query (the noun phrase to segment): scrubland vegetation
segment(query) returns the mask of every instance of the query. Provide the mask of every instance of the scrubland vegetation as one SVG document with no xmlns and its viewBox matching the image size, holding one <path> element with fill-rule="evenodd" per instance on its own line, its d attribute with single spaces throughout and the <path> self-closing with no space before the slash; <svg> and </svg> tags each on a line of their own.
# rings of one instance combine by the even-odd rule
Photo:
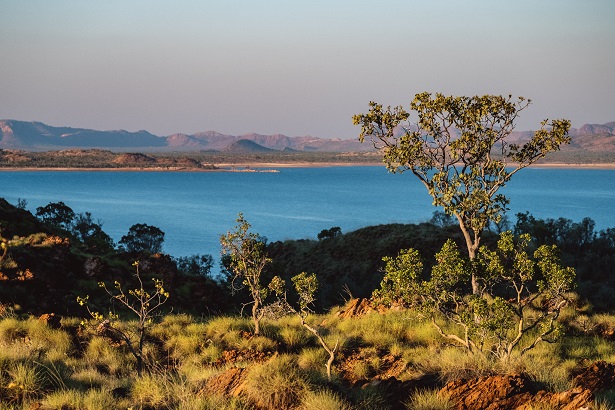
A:
<svg viewBox="0 0 615 410">
<path fill-rule="evenodd" d="M 400 249 L 415 247 L 422 254 L 426 269 L 434 266 L 433 256 L 448 238 L 456 238 L 461 250 L 464 242 L 447 216 L 436 213 L 431 223 L 372 227 L 344 234 L 333 228 L 319 239 L 267 244 L 270 262 L 259 281 L 266 287 L 274 277 L 286 278 L 286 302 L 295 309 L 282 314 L 263 317 L 258 335 L 250 315 L 239 315 L 242 305 L 252 300 L 249 292 L 231 294 L 229 277 L 211 278 L 211 259 L 205 256 L 177 260 L 149 252 L 149 246 L 156 250 L 165 236 L 154 229 L 134 229 L 125 236 L 124 245 L 141 246 L 128 251 L 110 242 L 96 229 L 91 229 L 96 240 L 74 235 L 72 221 L 82 221 L 61 205 L 51 206 L 66 218 L 53 219 L 43 206 L 37 219 L 26 211 L 4 202 L 2 208 L 3 231 L 14 238 L 5 242 L 2 263 L 2 318 L 0 322 L 0 401 L 5 408 L 93 409 L 104 408 L 152 408 L 205 409 L 209 408 L 454 409 L 452 402 L 438 391 L 448 382 L 462 378 L 524 372 L 546 391 L 559 392 L 571 389 L 574 375 L 595 361 L 615 362 L 615 318 L 608 290 L 597 293 L 591 289 L 613 287 L 609 267 L 615 252 L 611 229 L 594 233 L 592 221 L 539 220 L 522 213 L 510 231 L 530 234 L 533 250 L 544 244 L 558 244 L 565 263 L 576 267 L 578 287 L 565 295 L 570 302 L 557 315 L 558 335 L 551 343 L 539 343 L 523 355 L 515 348 L 506 362 L 492 353 L 491 347 L 472 351 L 445 339 L 426 317 L 425 309 L 397 298 L 392 308 L 379 307 L 375 296 L 368 308 L 349 313 L 356 297 L 378 295 L 387 271 L 383 255 L 393 261 Z M 119 303 L 110 303 L 109 295 L 97 283 L 103 281 L 113 294 L 116 279 L 125 293 L 139 288 L 133 261 L 139 259 L 144 289 L 152 294 L 161 281 L 170 298 L 144 322 Z M 305 315 L 300 315 L 300 301 L 290 278 L 304 271 L 316 272 L 315 304 L 306 305 Z M 132 341 L 139 341 L 141 325 L 146 328 L 138 357 L 134 355 L 126 338 L 100 328 L 103 317 Z M 608 390 L 596 394 L 596 408 L 611 408 L 613 393 Z M 317 336 L 331 349 L 337 344 L 329 380 L 326 365 L 330 356 Z M 88 306 L 101 313 L 93 318 L 76 298 L 89 296 Z M 483 242 L 493 249 L 498 239 L 496 232 L 487 231 Z M 540 330 L 535 328 L 524 335 L 524 341 L 533 340 Z M 149 241 L 129 241 L 136 232 L 149 237 Z M 269 305 L 277 299 L 272 291 L 261 303 Z M 56 313 L 56 319 L 37 318 L 41 313 Z M 444 330 L 457 331 L 453 322 L 446 322 Z M 319 333 L 313 334 L 303 325 L 302 319 Z M 139 376 L 138 358 L 142 359 L 143 370 Z M 537 312 L 529 308 L 528 317 Z"/>
<path fill-rule="evenodd" d="M 564 409 L 579 408 L 612 409 L 615 404 L 615 324 L 612 268 L 615 264 L 615 229 L 596 232 L 593 221 L 541 220 L 522 212 L 513 225 L 505 213 L 508 199 L 497 191 L 517 172 L 568 142 L 568 120 L 545 121 L 527 144 L 520 146 L 504 142 L 519 112 L 530 102 L 495 96 L 449 97 L 418 93 L 410 107 L 419 113 L 418 132 L 407 129 L 401 137 L 393 130 L 410 115 L 400 107 L 392 109 L 371 102 L 369 114 L 355 116 L 355 123 L 362 126 L 361 136 L 381 145 L 387 167 L 394 172 L 411 171 L 426 187 L 435 204 L 445 209 L 423 224 L 375 226 L 344 234 L 337 226 L 322 230 L 314 240 L 267 243 L 239 213 L 236 226 L 220 237 L 222 277 L 211 277 L 212 258 L 207 254 L 177 259 L 159 253 L 165 232 L 146 224 L 135 224 L 116 245 L 89 214 L 77 214 L 61 202 L 38 208 L 34 218 L 21 199 L 16 207 L 0 200 L 2 226 L 0 353 L 0 399 L 6 408 L 94 409 L 105 408 L 182 409 Z M 500 159 L 490 156 L 496 146 Z"/>
<path fill-rule="evenodd" d="M 4 408 L 25 408 L 39 402 L 42 408 L 60 409 L 149 408 L 213 409 L 226 408 L 289 408 L 322 409 L 451 408 L 451 403 L 434 393 L 446 382 L 460 378 L 497 373 L 525 372 L 548 391 L 563 391 L 571 388 L 572 376 L 579 367 L 597 360 L 615 361 L 615 344 L 597 335 L 585 334 L 578 328 L 581 314 L 570 308 L 564 312 L 568 334 L 554 344 L 542 344 L 524 357 L 517 357 L 506 363 L 459 349 L 444 342 L 429 323 L 423 323 L 414 311 L 370 313 L 360 317 L 340 318 L 336 309 L 327 314 L 313 316 L 310 320 L 326 329 L 325 337 L 339 339 L 341 347 L 329 382 L 325 370 L 326 353 L 295 317 L 267 321 L 263 324 L 261 336 L 253 336 L 251 320 L 237 316 L 196 317 L 179 314 L 166 315 L 151 327 L 144 348 L 147 371 L 138 377 L 134 358 L 122 342 L 98 334 L 90 327 L 81 325 L 79 319 L 63 318 L 56 329 L 35 318 L 23 319 L 6 313 L 0 322 L 0 366 L 2 388 L 0 395 Z M 236 387 L 223 379 L 232 368 L 245 369 Z M 401 385 L 382 389 L 370 381 L 395 377 Z M 428 388 L 403 386 L 403 381 L 432 380 Z M 596 323 L 615 322 L 615 316 L 605 315 L 594 319 Z M 120 325 L 127 328 L 136 326 L 134 322 L 126 321 Z"/>
</svg>

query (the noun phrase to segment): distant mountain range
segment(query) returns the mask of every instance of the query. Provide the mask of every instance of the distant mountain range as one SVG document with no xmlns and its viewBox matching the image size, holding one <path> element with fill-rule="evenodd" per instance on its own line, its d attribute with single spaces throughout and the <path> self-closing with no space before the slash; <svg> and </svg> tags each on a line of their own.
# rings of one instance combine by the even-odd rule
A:
<svg viewBox="0 0 615 410">
<path fill-rule="evenodd" d="M 0 120 L 0 149 L 15 149 L 29 151 L 41 151 L 74 148 L 102 148 L 120 151 L 136 150 L 143 151 L 220 151 L 244 153 L 253 152 L 287 151 L 355 152 L 372 150 L 373 146 L 367 142 L 362 144 L 356 139 L 326 139 L 308 136 L 298 137 L 290 137 L 279 134 L 272 135 L 248 134 L 239 136 L 227 135 L 213 131 L 209 131 L 188 135 L 179 133 L 168 136 L 157 136 L 145 131 L 129 132 L 124 130 L 114 131 L 101 131 L 89 129 L 50 126 L 40 122 L 29 122 L 14 120 Z M 587 124 L 577 129 L 571 129 L 572 143 L 564 150 L 576 150 L 594 152 L 615 152 L 615 121 L 604 124 Z M 522 142 L 530 137 L 531 131 L 513 133 L 512 140 Z"/>
</svg>

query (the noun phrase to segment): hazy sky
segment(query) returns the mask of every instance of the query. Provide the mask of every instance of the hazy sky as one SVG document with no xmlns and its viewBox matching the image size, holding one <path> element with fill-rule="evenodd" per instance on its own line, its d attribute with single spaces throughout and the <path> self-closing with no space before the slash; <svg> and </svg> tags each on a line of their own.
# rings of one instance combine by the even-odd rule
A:
<svg viewBox="0 0 615 410">
<path fill-rule="evenodd" d="M 413 0 L 305 0 L 142 1 L 138 0 L 72 1 L 34 1 L 0 0 L 0 119 L 36 120 L 52 125 L 101 129 L 147 130 L 157 135 L 212 130 L 237 135 L 253 132 L 264 134 L 309 135 L 327 138 L 356 138 L 359 129 L 352 125 L 351 115 L 365 111 L 371 99 L 387 105 L 408 105 L 416 92 L 441 92 L 448 95 L 504 94 L 522 95 L 535 101 L 518 122 L 518 130 L 534 129 L 543 118 L 569 118 L 575 128 L 587 123 L 615 122 L 615 1 L 611 0 Z"/>
</svg>

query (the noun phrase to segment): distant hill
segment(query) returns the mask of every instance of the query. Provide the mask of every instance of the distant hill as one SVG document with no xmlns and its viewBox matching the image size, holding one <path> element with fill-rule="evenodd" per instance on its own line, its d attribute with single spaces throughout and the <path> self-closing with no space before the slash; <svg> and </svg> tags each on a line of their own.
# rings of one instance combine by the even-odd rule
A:
<svg viewBox="0 0 615 410">
<path fill-rule="evenodd" d="M 225 152 L 243 153 L 270 152 L 273 152 L 277 150 L 269 148 L 263 146 L 253 141 L 246 139 L 242 139 L 233 143 L 224 149 Z"/>
<path fill-rule="evenodd" d="M 112 131 L 99 131 L 88 129 L 50 126 L 39 122 L 27 122 L 12 120 L 1 120 L 0 125 L 1 136 L 0 143 L 0 148 L 31 149 L 35 150 L 74 147 L 87 148 L 140 147 L 148 146 L 153 147 L 162 147 L 167 145 L 166 140 L 156 136 L 146 131 L 130 132 L 124 130 Z"/>
<path fill-rule="evenodd" d="M 290 137 L 281 134 L 265 135 L 253 133 L 239 136 L 227 135 L 214 131 L 206 131 L 190 135 L 178 133 L 163 137 L 154 135 L 146 131 L 130 132 L 124 130 L 110 131 L 100 131 L 88 129 L 50 126 L 40 122 L 29 122 L 13 120 L 0 120 L 0 149 L 15 149 L 29 151 L 57 150 L 71 148 L 101 148 L 122 151 L 130 150 L 153 151 L 219 151 L 262 152 L 267 149 L 281 151 L 305 151 L 346 152 L 369 151 L 372 147 L 367 144 L 362 144 L 356 139 L 347 140 L 337 139 L 325 139 L 308 136 Z M 256 145 L 249 146 L 245 141 L 252 142 Z"/>
<path fill-rule="evenodd" d="M 249 152 L 264 152 L 268 150 L 291 152 L 356 152 L 373 151 L 373 146 L 369 143 L 361 143 L 356 139 L 326 139 L 308 136 L 290 137 L 282 134 L 266 135 L 253 133 L 237 136 L 222 134 L 215 131 L 206 131 L 189 135 L 178 133 L 167 136 L 157 136 L 145 131 L 129 132 L 124 130 L 104 131 L 77 128 L 49 126 L 40 122 L 29 122 L 13 120 L 0 120 L 0 149 L 16 149 L 30 151 L 60 150 L 70 148 L 101 148 L 119 151 L 135 150 L 144 151 L 190 151 Z M 569 146 L 563 147 L 563 151 L 580 151 L 606 153 L 615 153 L 615 121 L 604 124 L 586 124 L 577 129 L 571 129 L 572 142 Z M 531 131 L 515 131 L 511 137 L 511 142 L 522 143 L 530 138 Z"/>
</svg>

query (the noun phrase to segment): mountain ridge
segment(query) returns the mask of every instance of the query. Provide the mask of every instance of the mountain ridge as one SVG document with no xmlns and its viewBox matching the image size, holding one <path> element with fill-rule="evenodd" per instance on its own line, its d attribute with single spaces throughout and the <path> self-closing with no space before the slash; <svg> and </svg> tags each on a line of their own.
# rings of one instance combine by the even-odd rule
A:
<svg viewBox="0 0 615 410">
<path fill-rule="evenodd" d="M 262 148 L 279 151 L 330 152 L 362 152 L 373 150 L 371 144 L 360 143 L 357 139 L 327 139 L 309 136 L 290 137 L 282 134 L 267 135 L 255 133 L 240 135 L 230 135 L 211 130 L 191 134 L 177 133 L 166 136 L 157 136 L 145 130 L 133 132 L 122 130 L 103 131 L 83 128 L 57 127 L 34 121 L 29 122 L 9 119 L 0 121 L 0 149 L 18 149 L 28 151 L 52 150 L 72 148 L 100 148 L 121 150 L 132 149 L 160 151 L 231 151 L 234 144 L 236 149 L 238 141 L 252 141 L 255 145 L 240 143 L 240 152 L 262 152 Z M 581 150 L 593 152 L 615 152 L 615 121 L 602 124 L 585 124 L 579 128 L 572 128 L 569 133 L 572 138 L 571 144 L 561 150 Z M 511 142 L 522 143 L 531 137 L 531 131 L 515 131 L 511 136 Z"/>
</svg>

